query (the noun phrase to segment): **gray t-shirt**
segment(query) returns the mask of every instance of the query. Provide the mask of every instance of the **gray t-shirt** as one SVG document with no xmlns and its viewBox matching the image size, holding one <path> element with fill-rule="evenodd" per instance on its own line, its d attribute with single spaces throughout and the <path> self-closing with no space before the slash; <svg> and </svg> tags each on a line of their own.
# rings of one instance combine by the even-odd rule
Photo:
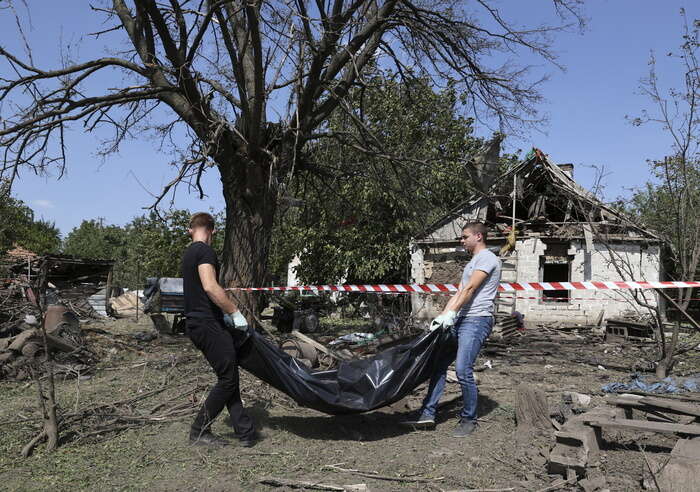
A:
<svg viewBox="0 0 700 492">
<path fill-rule="evenodd" d="M 459 315 L 468 317 L 483 316 L 489 316 L 493 315 L 494 301 L 500 281 L 501 271 L 501 261 L 496 255 L 487 249 L 484 249 L 474 256 L 464 269 L 462 277 L 462 286 L 466 285 L 476 269 L 485 272 L 488 276 L 473 294 L 470 301 L 464 304 L 460 310 Z"/>
</svg>

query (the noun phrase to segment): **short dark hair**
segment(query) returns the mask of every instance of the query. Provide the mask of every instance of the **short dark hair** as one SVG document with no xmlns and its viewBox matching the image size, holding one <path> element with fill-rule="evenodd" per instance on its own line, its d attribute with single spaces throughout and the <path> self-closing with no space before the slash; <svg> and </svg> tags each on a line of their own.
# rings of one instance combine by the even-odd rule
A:
<svg viewBox="0 0 700 492">
<path fill-rule="evenodd" d="M 481 234 L 484 242 L 486 241 L 488 233 L 488 229 L 484 223 L 480 222 L 468 222 L 463 226 L 462 230 L 468 230 L 472 232 Z"/>
<path fill-rule="evenodd" d="M 192 215 L 190 219 L 189 226 L 190 229 L 201 228 L 205 228 L 208 230 L 214 230 L 215 226 L 215 222 L 213 217 L 211 214 L 204 212 L 199 212 Z"/>
</svg>

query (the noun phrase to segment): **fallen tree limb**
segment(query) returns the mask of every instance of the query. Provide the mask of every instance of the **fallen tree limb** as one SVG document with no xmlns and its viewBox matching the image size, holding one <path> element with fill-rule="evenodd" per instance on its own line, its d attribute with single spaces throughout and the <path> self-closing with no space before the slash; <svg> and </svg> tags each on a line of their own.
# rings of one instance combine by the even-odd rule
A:
<svg viewBox="0 0 700 492">
<path fill-rule="evenodd" d="M 514 486 L 509 488 L 489 489 L 459 489 L 444 491 L 445 492 L 510 492 L 515 490 Z"/>
<path fill-rule="evenodd" d="M 257 482 L 259 483 L 279 487 L 287 487 L 298 489 L 323 490 L 343 492 L 347 489 L 343 487 L 332 485 L 311 482 L 303 481 L 297 481 L 285 479 L 273 478 L 263 478 Z"/>
<path fill-rule="evenodd" d="M 30 456 L 37 445 L 44 441 L 47 437 L 46 431 L 42 430 L 28 443 L 25 445 L 21 451 L 21 457 L 26 458 Z"/>
<path fill-rule="evenodd" d="M 444 477 L 437 477 L 432 479 L 417 477 L 395 477 L 377 474 L 375 473 L 352 469 L 346 469 L 333 465 L 324 465 L 321 470 L 329 470 L 354 474 L 368 478 L 390 481 L 414 483 L 424 483 L 444 480 Z"/>
<path fill-rule="evenodd" d="M 642 447 L 641 451 L 646 463 L 649 473 L 650 473 L 656 489 L 659 492 L 662 490 L 659 485 L 656 474 L 652 468 L 650 461 L 643 448 Z"/>
</svg>

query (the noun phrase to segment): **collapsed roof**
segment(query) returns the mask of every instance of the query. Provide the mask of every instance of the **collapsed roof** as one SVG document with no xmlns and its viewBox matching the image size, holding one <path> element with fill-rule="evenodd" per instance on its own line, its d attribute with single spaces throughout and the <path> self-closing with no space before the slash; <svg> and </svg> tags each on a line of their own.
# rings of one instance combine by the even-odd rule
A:
<svg viewBox="0 0 700 492">
<path fill-rule="evenodd" d="M 462 225 L 469 221 L 481 221 L 495 230 L 506 231 L 514 223 L 519 235 L 526 233 L 535 233 L 546 237 L 566 239 L 584 238 L 588 241 L 594 236 L 601 236 L 610 241 L 620 240 L 643 241 L 654 243 L 662 242 L 660 237 L 654 232 L 636 223 L 623 213 L 603 203 L 592 193 L 579 186 L 570 174 L 563 169 L 572 165 L 554 165 L 540 149 L 533 149 L 524 160 L 501 175 L 495 180 L 486 193 L 473 195 L 452 210 L 443 218 L 435 222 L 414 239 L 419 243 L 450 242 L 458 241 Z M 515 188 L 515 207 L 513 208 L 513 192 Z"/>
</svg>

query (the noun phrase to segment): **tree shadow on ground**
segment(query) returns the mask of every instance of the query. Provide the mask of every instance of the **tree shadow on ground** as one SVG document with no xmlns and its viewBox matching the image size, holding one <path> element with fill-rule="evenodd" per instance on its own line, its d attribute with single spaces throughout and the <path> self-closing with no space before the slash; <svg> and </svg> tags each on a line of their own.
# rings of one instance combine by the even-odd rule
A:
<svg viewBox="0 0 700 492">
<path fill-rule="evenodd" d="M 402 426 L 398 423 L 410 414 L 404 413 L 389 414 L 379 411 L 355 415 L 321 416 L 312 415 L 304 416 L 272 416 L 263 408 L 255 409 L 254 417 L 265 427 L 285 430 L 305 439 L 311 439 L 345 441 L 377 441 L 410 433 L 414 430 Z M 461 398 L 447 404 L 440 411 L 442 416 L 438 422 L 452 418 L 457 418 L 461 408 Z M 485 416 L 499 406 L 497 402 L 485 396 L 479 396 L 479 416 Z"/>
</svg>

